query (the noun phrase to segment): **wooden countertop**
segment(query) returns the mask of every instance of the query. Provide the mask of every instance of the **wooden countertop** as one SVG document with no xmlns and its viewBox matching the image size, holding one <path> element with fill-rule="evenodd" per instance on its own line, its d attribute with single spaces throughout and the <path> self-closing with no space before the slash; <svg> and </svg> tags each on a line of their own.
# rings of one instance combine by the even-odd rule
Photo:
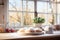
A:
<svg viewBox="0 0 60 40">
<path fill-rule="evenodd" d="M 40 38 L 45 37 L 51 37 L 60 36 L 60 31 L 54 31 L 53 34 L 48 34 L 36 35 L 21 35 L 17 33 L 0 33 L 0 39 L 18 39 L 29 38 L 37 38 L 35 37 L 39 38 L 42 37 Z"/>
</svg>

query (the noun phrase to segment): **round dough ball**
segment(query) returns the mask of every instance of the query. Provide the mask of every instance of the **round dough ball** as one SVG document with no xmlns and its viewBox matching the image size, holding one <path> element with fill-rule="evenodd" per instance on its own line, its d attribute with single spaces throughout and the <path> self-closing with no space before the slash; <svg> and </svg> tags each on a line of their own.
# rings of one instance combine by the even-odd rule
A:
<svg viewBox="0 0 60 40">
<path fill-rule="evenodd" d="M 25 30 L 26 33 L 30 33 L 35 32 L 33 29 L 29 28 Z"/>
<path fill-rule="evenodd" d="M 30 32 L 35 32 L 35 30 L 31 29 L 30 28 Z"/>
<path fill-rule="evenodd" d="M 21 32 L 25 32 L 24 28 L 22 28 L 18 31 Z"/>
<path fill-rule="evenodd" d="M 35 32 L 42 32 L 42 29 L 37 28 L 36 27 Z"/>
</svg>

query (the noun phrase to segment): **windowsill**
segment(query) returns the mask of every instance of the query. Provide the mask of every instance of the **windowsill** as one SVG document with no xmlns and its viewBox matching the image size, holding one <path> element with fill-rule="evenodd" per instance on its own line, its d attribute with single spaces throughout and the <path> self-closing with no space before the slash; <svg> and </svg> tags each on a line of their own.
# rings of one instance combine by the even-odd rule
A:
<svg viewBox="0 0 60 40">
<path fill-rule="evenodd" d="M 15 38 L 19 39 L 30 38 L 38 38 L 42 37 L 40 38 L 49 37 L 57 37 L 58 36 L 59 38 L 60 34 L 60 31 L 54 31 L 54 33 L 53 34 L 49 34 L 37 35 L 21 35 L 17 33 L 0 33 L 0 39 L 17 39 Z"/>
</svg>

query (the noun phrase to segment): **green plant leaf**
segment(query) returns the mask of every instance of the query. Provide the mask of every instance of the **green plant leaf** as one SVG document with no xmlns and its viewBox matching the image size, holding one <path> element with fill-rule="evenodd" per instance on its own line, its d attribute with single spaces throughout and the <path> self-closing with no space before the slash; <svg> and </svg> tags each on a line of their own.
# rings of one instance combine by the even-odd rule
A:
<svg viewBox="0 0 60 40">
<path fill-rule="evenodd" d="M 44 23 L 45 21 L 45 19 L 40 17 L 35 17 L 34 19 L 34 23 Z"/>
</svg>

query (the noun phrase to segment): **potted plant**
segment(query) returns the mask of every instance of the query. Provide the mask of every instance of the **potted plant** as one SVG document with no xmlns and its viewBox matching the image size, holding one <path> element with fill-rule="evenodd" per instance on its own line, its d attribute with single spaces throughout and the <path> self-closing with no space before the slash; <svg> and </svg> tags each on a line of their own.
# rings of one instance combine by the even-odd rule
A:
<svg viewBox="0 0 60 40">
<path fill-rule="evenodd" d="M 45 22 L 45 19 L 41 17 L 36 17 L 32 20 L 34 20 L 35 26 L 41 27 L 39 26 L 43 25 L 41 24 Z"/>
</svg>

